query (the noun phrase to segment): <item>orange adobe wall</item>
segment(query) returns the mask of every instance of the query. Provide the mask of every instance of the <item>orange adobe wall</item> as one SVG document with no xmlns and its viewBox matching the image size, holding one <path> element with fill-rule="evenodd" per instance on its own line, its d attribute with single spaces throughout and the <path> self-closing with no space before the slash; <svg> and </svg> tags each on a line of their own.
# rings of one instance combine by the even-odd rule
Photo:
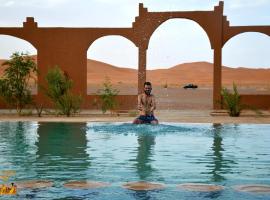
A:
<svg viewBox="0 0 270 200">
<path fill-rule="evenodd" d="M 270 36 L 270 26 L 230 26 L 229 22 L 223 14 L 223 8 L 224 4 L 221 0 L 218 6 L 215 6 L 213 10 L 209 11 L 188 11 L 150 12 L 144 7 L 142 3 L 139 4 L 139 16 L 135 17 L 135 22 L 132 23 L 132 27 L 122 28 L 74 28 L 38 27 L 38 23 L 31 17 L 27 17 L 22 27 L 0 27 L 0 34 L 13 36 L 27 41 L 33 45 L 37 50 L 37 61 L 39 70 L 38 79 L 39 84 L 46 86 L 45 79 L 48 69 L 57 65 L 69 74 L 74 83 L 74 92 L 81 95 L 84 100 L 83 108 L 94 108 L 88 101 L 95 98 L 87 95 L 87 50 L 95 40 L 101 37 L 111 35 L 119 35 L 124 37 L 133 42 L 138 49 L 138 59 L 139 63 L 138 70 L 138 94 L 143 90 L 143 83 L 147 80 L 146 67 L 146 58 L 149 41 L 153 33 L 161 24 L 170 19 L 177 18 L 181 18 L 193 20 L 201 26 L 208 36 L 211 46 L 214 51 L 213 59 L 214 65 L 213 80 L 213 109 L 219 109 L 220 105 L 216 103 L 222 99 L 220 93 L 222 81 L 222 48 L 227 41 L 238 34 L 245 32 L 259 32 Z M 120 109 L 128 109 L 136 107 L 136 96 L 119 96 L 120 104 Z M 46 107 L 51 107 L 50 100 L 39 90 L 35 98 L 38 104 L 42 104 Z M 266 106 L 264 100 L 259 100 L 260 96 L 257 96 L 256 104 L 260 106 Z M 243 100 L 248 102 L 250 97 L 246 96 Z M 4 104 L 0 102 L 0 108 L 5 108 Z M 251 99 L 250 102 L 256 102 Z"/>
</svg>

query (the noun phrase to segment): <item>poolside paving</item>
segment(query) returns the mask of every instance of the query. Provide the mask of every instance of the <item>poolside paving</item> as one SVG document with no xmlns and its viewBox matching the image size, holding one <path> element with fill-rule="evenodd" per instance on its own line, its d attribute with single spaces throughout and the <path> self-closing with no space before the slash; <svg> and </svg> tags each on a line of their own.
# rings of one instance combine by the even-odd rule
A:
<svg viewBox="0 0 270 200">
<path fill-rule="evenodd" d="M 137 181 L 139 182 L 129 182 L 122 185 L 123 188 L 131 190 L 140 191 L 141 191 L 158 190 L 166 188 L 165 187 L 165 185 L 159 183 L 155 183 L 142 181 Z"/>
<path fill-rule="evenodd" d="M 270 123 L 270 111 L 268 110 L 262 111 L 261 116 L 251 111 L 243 111 L 240 117 L 232 117 L 228 116 L 226 112 L 222 111 L 204 110 L 159 110 L 156 112 L 156 116 L 159 120 L 161 124 L 162 122 L 199 123 L 249 123 L 266 124 Z M 84 110 L 79 114 L 69 117 L 61 116 L 57 116 L 50 114 L 43 114 L 42 117 L 39 117 L 35 114 L 30 115 L 18 116 L 14 111 L 4 110 L 0 110 L 0 121 L 29 121 L 52 122 L 132 122 L 135 117 L 133 113 L 132 117 L 128 112 L 124 113 L 116 114 L 103 114 L 98 110 Z"/>
<path fill-rule="evenodd" d="M 105 187 L 110 186 L 110 184 L 109 183 L 93 181 L 85 180 L 81 180 L 83 181 L 71 181 L 64 184 L 64 187 L 72 189 L 89 189 Z"/>
</svg>

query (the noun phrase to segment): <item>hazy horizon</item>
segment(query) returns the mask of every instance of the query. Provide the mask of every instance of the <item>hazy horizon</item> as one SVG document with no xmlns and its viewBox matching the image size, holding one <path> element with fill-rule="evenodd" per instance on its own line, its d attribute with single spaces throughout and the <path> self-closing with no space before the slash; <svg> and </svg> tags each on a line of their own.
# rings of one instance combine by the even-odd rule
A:
<svg viewBox="0 0 270 200">
<path fill-rule="evenodd" d="M 189 64 L 196 63 L 208 63 L 213 65 L 213 62 L 203 61 L 192 61 L 194 62 L 190 61 L 192 62 L 185 62 L 174 65 L 173 66 L 165 67 L 160 66 L 161 68 L 156 69 L 152 69 L 150 65 L 149 67 L 151 68 L 146 70 L 150 70 L 169 69 L 179 65 Z M 103 63 L 106 65 L 110 65 L 110 66 L 118 68 L 130 69 L 139 70 L 133 66 L 119 66 L 103 61 L 90 58 L 87 58 L 87 60 L 90 60 Z M 223 64 L 222 67 L 225 67 L 235 69 L 239 68 L 250 69 L 269 69 L 270 71 L 270 67 L 268 68 L 253 68 L 242 66 L 227 66 Z M 0 61 L 3 60 L 7 60 L 9 59 L 1 58 L 0 57 Z M 38 55 L 28 54 L 31 56 L 36 56 Z"/>
</svg>

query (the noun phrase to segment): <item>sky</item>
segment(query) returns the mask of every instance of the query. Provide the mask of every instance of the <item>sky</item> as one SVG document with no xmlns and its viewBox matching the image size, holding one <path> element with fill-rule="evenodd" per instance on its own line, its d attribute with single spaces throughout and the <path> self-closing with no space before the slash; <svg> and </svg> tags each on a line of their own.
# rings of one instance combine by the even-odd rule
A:
<svg viewBox="0 0 270 200">
<path fill-rule="evenodd" d="M 177 0 L 79 0 L 0 0 L 0 27 L 21 27 L 26 17 L 34 17 L 39 27 L 131 27 L 133 22 L 138 14 L 138 6 L 140 2 L 151 11 L 155 12 L 170 11 L 184 11 L 207 10 L 213 10 L 214 6 L 218 5 L 218 0 L 187 0 L 183 1 Z M 181 19 L 171 19 L 162 24 L 153 34 L 150 41 L 147 53 L 147 69 L 169 68 L 182 63 L 202 61 L 213 62 L 213 53 L 207 35 L 199 25 L 191 20 Z M 270 68 L 270 37 L 260 33 L 245 33 L 234 37 L 230 41 L 226 43 L 223 49 L 223 65 L 231 67 Z M 138 49 L 133 43 L 121 36 L 108 36 L 96 40 L 89 48 L 87 54 L 88 58 L 101 61 L 122 67 L 138 68 Z M 270 25 L 270 0 L 224 0 L 224 13 L 232 26 L 251 25 Z M 25 41 L 10 36 L 0 35 L 0 58 L 7 58 L 15 51 L 23 51 L 32 54 L 37 54 L 36 50 L 32 45 Z"/>
</svg>

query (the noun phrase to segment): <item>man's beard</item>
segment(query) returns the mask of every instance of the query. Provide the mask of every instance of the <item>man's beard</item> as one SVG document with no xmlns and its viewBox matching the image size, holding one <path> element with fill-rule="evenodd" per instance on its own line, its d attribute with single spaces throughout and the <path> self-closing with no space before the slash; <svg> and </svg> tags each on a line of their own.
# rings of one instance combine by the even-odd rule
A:
<svg viewBox="0 0 270 200">
<path fill-rule="evenodd" d="M 151 91 L 144 91 L 146 95 L 150 95 L 151 93 Z"/>
</svg>

